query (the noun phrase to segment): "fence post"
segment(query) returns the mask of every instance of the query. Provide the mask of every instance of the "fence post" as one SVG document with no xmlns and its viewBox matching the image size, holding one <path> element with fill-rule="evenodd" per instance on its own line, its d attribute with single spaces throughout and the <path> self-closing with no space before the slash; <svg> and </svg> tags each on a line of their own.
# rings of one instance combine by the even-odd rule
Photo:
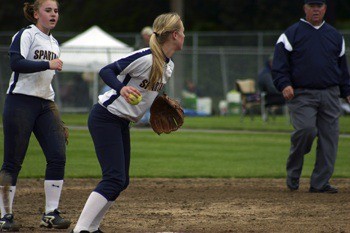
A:
<svg viewBox="0 0 350 233">
<path fill-rule="evenodd" d="M 193 81 L 196 86 L 198 85 L 198 33 L 194 33 L 193 36 L 192 53 L 192 77 Z"/>
<path fill-rule="evenodd" d="M 263 32 L 258 32 L 257 37 L 258 37 L 257 44 L 258 48 L 257 61 L 257 73 L 258 75 L 260 71 L 263 67 L 263 50 L 264 46 L 263 43 L 264 37 L 263 39 L 264 35 Z"/>
<path fill-rule="evenodd" d="M 98 81 L 99 79 L 98 72 L 93 72 L 94 76 L 93 81 L 93 93 L 92 104 L 91 106 L 95 104 L 97 102 L 98 94 L 99 94 L 98 87 Z"/>
<path fill-rule="evenodd" d="M 223 46 L 222 48 L 221 46 L 219 50 L 220 52 L 220 61 L 221 69 L 221 73 L 223 84 L 223 90 L 224 96 L 227 92 L 228 94 L 228 86 L 227 75 L 226 60 L 224 50 Z"/>
<path fill-rule="evenodd" d="M 1 92 L 0 97 L 1 100 L 0 105 L 1 109 L 3 109 L 4 97 L 6 95 L 2 94 L 5 93 L 3 89 L 4 89 L 3 86 L 3 78 L 1 78 L 0 81 L 0 94 Z M 2 65 L 0 65 L 0 77 L 3 76 L 2 67 Z"/>
</svg>

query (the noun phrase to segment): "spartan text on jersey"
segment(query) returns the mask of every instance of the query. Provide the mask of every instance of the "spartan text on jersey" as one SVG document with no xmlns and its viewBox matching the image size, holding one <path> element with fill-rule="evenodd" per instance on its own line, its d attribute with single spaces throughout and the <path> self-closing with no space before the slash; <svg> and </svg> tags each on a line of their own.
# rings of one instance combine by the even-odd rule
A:
<svg viewBox="0 0 350 233">
<path fill-rule="evenodd" d="M 159 92 L 163 88 L 165 84 L 163 83 L 161 83 L 157 82 L 152 89 L 152 91 L 157 91 Z M 144 79 L 140 84 L 139 86 L 142 88 L 147 89 L 147 88 L 149 84 L 149 80 Z"/>
<path fill-rule="evenodd" d="M 58 57 L 54 52 L 41 50 L 35 50 L 34 55 L 34 59 L 47 60 L 53 60 L 57 58 Z"/>
</svg>

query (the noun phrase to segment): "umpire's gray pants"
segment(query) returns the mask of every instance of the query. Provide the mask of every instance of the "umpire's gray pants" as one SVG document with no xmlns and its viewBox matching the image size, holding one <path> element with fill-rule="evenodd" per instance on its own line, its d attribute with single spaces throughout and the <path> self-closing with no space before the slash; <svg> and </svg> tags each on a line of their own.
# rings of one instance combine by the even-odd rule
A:
<svg viewBox="0 0 350 233">
<path fill-rule="evenodd" d="M 339 98 L 339 87 L 331 87 L 331 88 L 319 90 L 299 89 L 294 90 L 295 97 L 287 103 L 289 110 L 292 123 L 294 130 L 291 136 L 291 143 L 290 154 L 286 165 L 288 178 L 299 178 L 301 174 L 304 159 L 304 155 L 310 152 L 314 138 L 318 136 L 316 154 L 316 160 L 311 178 L 310 185 L 315 188 L 320 189 L 327 185 L 333 173 L 336 156 L 338 147 L 339 129 L 338 121 L 341 113 L 341 108 Z"/>
</svg>

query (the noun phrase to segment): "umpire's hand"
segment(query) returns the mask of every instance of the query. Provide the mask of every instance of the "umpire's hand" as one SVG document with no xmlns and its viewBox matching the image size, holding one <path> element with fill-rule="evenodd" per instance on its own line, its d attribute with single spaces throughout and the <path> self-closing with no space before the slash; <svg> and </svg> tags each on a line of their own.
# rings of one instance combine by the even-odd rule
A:
<svg viewBox="0 0 350 233">
<path fill-rule="evenodd" d="M 292 86 L 288 86 L 284 88 L 282 92 L 283 95 L 286 100 L 290 100 L 294 98 L 294 90 Z"/>
</svg>

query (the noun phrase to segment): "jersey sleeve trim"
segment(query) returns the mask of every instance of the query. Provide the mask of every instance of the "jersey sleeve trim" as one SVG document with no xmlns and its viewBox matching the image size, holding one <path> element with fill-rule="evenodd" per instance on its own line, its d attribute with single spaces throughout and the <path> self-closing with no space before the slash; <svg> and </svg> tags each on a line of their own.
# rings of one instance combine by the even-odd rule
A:
<svg viewBox="0 0 350 233">
<path fill-rule="evenodd" d="M 342 38 L 342 49 L 340 53 L 339 57 L 343 57 L 341 56 L 345 55 L 345 47 L 346 49 L 345 44 L 344 38 Z"/>
<path fill-rule="evenodd" d="M 293 48 L 286 35 L 283 33 L 279 38 L 276 44 L 283 43 L 284 47 L 287 51 L 292 52 L 293 50 Z"/>
<path fill-rule="evenodd" d="M 21 54 L 21 39 L 22 35 L 26 28 L 21 29 L 14 37 L 13 40 L 9 49 L 9 54 L 13 53 L 20 54 Z"/>
<path fill-rule="evenodd" d="M 129 66 L 142 57 L 146 56 L 152 53 L 150 49 L 145 49 L 147 50 L 142 50 L 131 55 L 121 59 L 115 62 L 117 67 L 118 67 L 121 74 L 125 74 L 130 72 L 136 67 L 131 66 Z"/>
</svg>

